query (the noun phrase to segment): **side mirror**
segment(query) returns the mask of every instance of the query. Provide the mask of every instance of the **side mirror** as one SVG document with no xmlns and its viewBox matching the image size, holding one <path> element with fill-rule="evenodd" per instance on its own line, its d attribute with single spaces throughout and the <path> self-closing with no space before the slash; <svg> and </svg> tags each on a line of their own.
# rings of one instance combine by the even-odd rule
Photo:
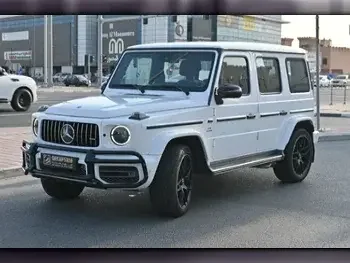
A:
<svg viewBox="0 0 350 263">
<path fill-rule="evenodd" d="M 215 99 L 218 105 L 219 104 L 223 104 L 223 98 L 240 98 L 242 95 L 242 89 L 240 86 L 236 85 L 228 84 L 224 84 L 226 85 L 218 86 L 220 87 L 216 90 Z"/>
<path fill-rule="evenodd" d="M 103 82 L 105 83 L 102 83 L 101 88 L 101 95 L 103 93 L 107 86 L 107 82 Z"/>
</svg>

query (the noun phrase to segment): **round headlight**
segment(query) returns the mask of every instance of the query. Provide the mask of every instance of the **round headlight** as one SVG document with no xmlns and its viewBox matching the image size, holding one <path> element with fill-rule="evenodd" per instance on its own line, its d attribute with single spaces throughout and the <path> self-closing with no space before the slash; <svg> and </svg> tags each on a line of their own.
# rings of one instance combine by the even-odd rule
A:
<svg viewBox="0 0 350 263">
<path fill-rule="evenodd" d="M 124 126 L 116 126 L 111 130 L 111 134 L 110 134 L 112 142 L 114 143 L 121 146 L 127 144 L 130 140 L 131 136 L 130 132 L 128 128 Z"/>
<path fill-rule="evenodd" d="M 35 118 L 32 123 L 32 130 L 34 135 L 36 136 L 38 135 L 39 123 L 38 119 Z"/>
</svg>

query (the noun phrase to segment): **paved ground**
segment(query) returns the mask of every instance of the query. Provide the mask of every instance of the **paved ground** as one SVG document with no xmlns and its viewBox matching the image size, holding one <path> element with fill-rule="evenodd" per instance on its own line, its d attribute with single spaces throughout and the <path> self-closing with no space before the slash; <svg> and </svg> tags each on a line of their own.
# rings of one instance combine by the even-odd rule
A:
<svg viewBox="0 0 350 263">
<path fill-rule="evenodd" d="M 204 181 L 197 179 L 194 191 L 194 201 L 188 214 L 181 218 L 173 220 L 159 218 L 153 213 L 146 193 L 131 199 L 124 193 L 118 193 L 113 191 L 85 190 L 80 199 L 70 202 L 58 202 L 52 200 L 44 194 L 38 180 L 25 176 L 17 177 L 0 181 L 0 247 L 7 247 L 143 247 L 151 248 L 170 247 L 224 247 L 260 247 L 264 248 L 279 247 L 319 247 L 350 247 L 350 241 L 350 182 L 349 178 L 350 172 L 349 160 L 350 152 L 350 142 L 323 142 L 317 146 L 317 154 L 316 161 L 309 176 L 305 181 L 299 184 L 287 185 L 280 184 L 274 176 L 271 170 L 239 170 L 231 176 L 221 176 Z"/>
</svg>

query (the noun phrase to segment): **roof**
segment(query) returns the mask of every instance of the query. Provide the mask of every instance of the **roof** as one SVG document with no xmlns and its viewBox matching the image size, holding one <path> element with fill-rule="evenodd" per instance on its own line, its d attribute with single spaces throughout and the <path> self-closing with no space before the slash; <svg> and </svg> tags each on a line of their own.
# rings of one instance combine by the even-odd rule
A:
<svg viewBox="0 0 350 263">
<path fill-rule="evenodd" d="M 219 42 L 211 41 L 213 42 L 180 42 L 160 43 L 156 43 L 136 45 L 129 47 L 128 49 L 144 49 L 167 48 L 184 48 L 182 49 L 191 48 L 208 48 L 230 50 L 244 50 L 248 51 L 252 50 L 257 51 L 269 51 L 269 52 L 273 51 L 281 53 L 295 53 L 306 54 L 307 52 L 306 50 L 299 48 L 275 44 L 271 44 L 252 42 L 231 42 L 227 41 Z"/>
</svg>

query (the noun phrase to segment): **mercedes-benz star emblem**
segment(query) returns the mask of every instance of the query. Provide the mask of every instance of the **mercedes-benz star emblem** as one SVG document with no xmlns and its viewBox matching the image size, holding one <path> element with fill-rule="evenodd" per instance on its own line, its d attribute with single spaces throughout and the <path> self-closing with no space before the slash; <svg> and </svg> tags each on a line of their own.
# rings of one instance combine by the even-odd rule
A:
<svg viewBox="0 0 350 263">
<path fill-rule="evenodd" d="M 71 144 L 73 141 L 75 136 L 75 132 L 74 129 L 71 125 L 67 124 L 66 124 L 61 128 L 60 135 L 60 136 L 63 142 L 67 144 Z"/>
</svg>

